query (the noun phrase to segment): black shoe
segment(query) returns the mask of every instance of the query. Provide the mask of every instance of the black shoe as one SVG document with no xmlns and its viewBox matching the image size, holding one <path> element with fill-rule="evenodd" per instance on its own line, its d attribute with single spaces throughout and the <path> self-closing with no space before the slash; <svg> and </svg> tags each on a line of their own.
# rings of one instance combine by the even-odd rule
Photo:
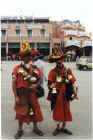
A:
<svg viewBox="0 0 93 140">
<path fill-rule="evenodd" d="M 33 132 L 38 135 L 41 136 L 45 135 L 44 134 L 40 129 L 36 128 L 32 130 L 34 131 Z"/>
<path fill-rule="evenodd" d="M 56 128 L 53 133 L 54 136 L 58 135 L 60 133 L 60 129 Z"/>
<path fill-rule="evenodd" d="M 69 130 L 65 128 L 61 128 L 61 132 L 66 133 L 64 134 L 72 135 L 72 132 Z"/>
<path fill-rule="evenodd" d="M 23 131 L 17 131 L 17 132 L 14 137 L 16 138 L 14 139 L 18 139 L 22 137 L 21 136 L 24 134 Z"/>
</svg>

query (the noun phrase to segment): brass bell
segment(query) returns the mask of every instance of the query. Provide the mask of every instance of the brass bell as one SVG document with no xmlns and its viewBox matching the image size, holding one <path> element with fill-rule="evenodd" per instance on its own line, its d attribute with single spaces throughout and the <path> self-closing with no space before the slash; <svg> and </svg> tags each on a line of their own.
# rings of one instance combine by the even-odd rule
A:
<svg viewBox="0 0 93 140">
<path fill-rule="evenodd" d="M 68 74 L 68 80 L 71 80 L 72 79 L 72 75 Z"/>
<path fill-rule="evenodd" d="M 56 94 L 57 92 L 56 88 L 53 88 L 52 90 L 52 94 Z"/>
<path fill-rule="evenodd" d="M 31 107 L 29 114 L 31 116 L 35 115 L 34 114 L 33 110 L 32 109 Z"/>
<path fill-rule="evenodd" d="M 35 82 L 37 80 L 36 77 L 31 77 L 30 80 L 31 82 Z"/>
<path fill-rule="evenodd" d="M 19 73 L 23 73 L 24 72 L 23 68 L 20 68 L 18 72 Z"/>
<path fill-rule="evenodd" d="M 27 72 L 22 69 L 24 68 L 20 68 L 18 72 L 19 74 L 20 72 L 23 76 L 27 76 Z"/>
<path fill-rule="evenodd" d="M 34 73 L 38 74 L 38 71 L 36 70 L 34 70 Z"/>
<path fill-rule="evenodd" d="M 27 76 L 27 72 L 24 71 L 22 74 L 23 76 Z"/>
<path fill-rule="evenodd" d="M 56 81 L 58 82 L 62 82 L 62 77 L 61 76 L 57 76 Z"/>
<path fill-rule="evenodd" d="M 69 80 L 67 79 L 64 81 L 67 83 L 69 83 Z"/>
</svg>

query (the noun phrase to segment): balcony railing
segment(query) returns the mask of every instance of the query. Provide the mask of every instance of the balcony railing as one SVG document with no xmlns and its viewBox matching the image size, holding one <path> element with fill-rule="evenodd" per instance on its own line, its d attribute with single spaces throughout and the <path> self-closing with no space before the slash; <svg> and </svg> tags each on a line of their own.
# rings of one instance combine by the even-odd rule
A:
<svg viewBox="0 0 93 140">
<path fill-rule="evenodd" d="M 45 41 L 49 42 L 50 38 L 49 35 L 42 36 L 38 35 L 29 36 L 25 35 L 15 36 L 17 35 L 11 35 L 7 36 L 1 36 L 1 42 L 18 42 L 22 40 L 35 41 L 33 42 L 38 41 Z"/>
<path fill-rule="evenodd" d="M 65 42 L 65 47 L 72 46 L 73 45 L 74 46 L 83 47 L 88 46 L 92 46 L 92 41 L 90 40 L 68 40 L 66 41 Z"/>
<path fill-rule="evenodd" d="M 89 41 L 84 41 L 84 46 L 92 46 L 92 41 L 91 40 Z"/>
<path fill-rule="evenodd" d="M 68 35 L 73 35 L 81 37 L 83 36 L 90 37 L 90 33 L 84 32 L 79 32 L 76 30 L 66 30 L 68 31 L 65 30 L 64 32 L 66 37 Z"/>
<path fill-rule="evenodd" d="M 65 45 L 66 47 L 74 45 L 75 46 L 80 46 L 80 41 L 78 40 L 67 40 L 66 42 L 65 40 Z"/>
<path fill-rule="evenodd" d="M 84 32 L 77 34 L 80 36 L 90 36 L 90 33 Z"/>
<path fill-rule="evenodd" d="M 77 31 L 73 31 L 75 30 L 71 31 L 73 30 L 69 31 L 65 31 L 65 36 L 70 35 L 78 35 Z"/>
</svg>

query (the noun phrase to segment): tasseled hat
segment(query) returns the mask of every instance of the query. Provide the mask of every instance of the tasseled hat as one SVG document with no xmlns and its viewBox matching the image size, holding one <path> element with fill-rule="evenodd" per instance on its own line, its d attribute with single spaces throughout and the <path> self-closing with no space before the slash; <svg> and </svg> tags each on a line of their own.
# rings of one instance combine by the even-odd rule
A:
<svg viewBox="0 0 93 140">
<path fill-rule="evenodd" d="M 20 47 L 20 52 L 17 54 L 21 57 L 22 57 L 26 56 L 31 55 L 31 48 L 28 42 L 29 41 L 24 41 L 22 44 L 21 49 Z"/>
<path fill-rule="evenodd" d="M 66 59 L 67 55 L 68 54 L 64 54 L 61 48 L 58 47 L 57 49 L 57 47 L 53 49 L 53 53 L 49 58 L 49 62 L 52 63 L 58 61 L 56 60 L 61 60 Z"/>
</svg>

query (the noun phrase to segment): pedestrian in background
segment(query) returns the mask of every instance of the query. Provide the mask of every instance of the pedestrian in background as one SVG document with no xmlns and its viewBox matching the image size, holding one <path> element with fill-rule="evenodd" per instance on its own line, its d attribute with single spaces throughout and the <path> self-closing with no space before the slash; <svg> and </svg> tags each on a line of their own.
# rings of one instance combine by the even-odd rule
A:
<svg viewBox="0 0 93 140">
<path fill-rule="evenodd" d="M 46 70 L 46 66 L 44 61 L 43 58 L 44 56 L 39 53 L 38 50 L 32 50 L 32 53 L 34 57 L 35 55 L 36 59 L 34 59 L 32 64 L 37 66 L 38 67 L 39 67 L 42 72 L 42 81 L 40 86 L 41 88 L 40 89 L 42 93 L 42 95 L 43 97 L 45 92 L 44 89 L 44 83 L 47 82 Z"/>
<path fill-rule="evenodd" d="M 46 70 L 46 66 L 44 61 L 43 58 L 45 56 L 38 54 L 37 53 L 38 57 L 37 61 L 35 61 L 35 65 L 36 65 L 41 69 L 43 74 L 42 79 L 41 87 L 44 88 L 44 82 L 47 82 Z"/>
</svg>

